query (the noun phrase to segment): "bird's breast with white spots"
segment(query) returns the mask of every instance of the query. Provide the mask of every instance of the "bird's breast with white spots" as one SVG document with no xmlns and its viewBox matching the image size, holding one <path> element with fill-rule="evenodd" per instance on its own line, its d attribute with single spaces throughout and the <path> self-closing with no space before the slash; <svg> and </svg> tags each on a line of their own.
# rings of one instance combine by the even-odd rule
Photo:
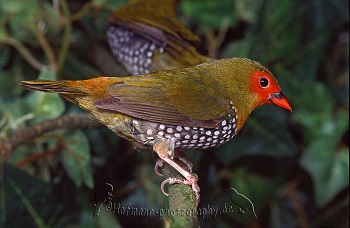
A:
<svg viewBox="0 0 350 228">
<path fill-rule="evenodd" d="M 216 128 L 191 127 L 185 126 L 178 126 L 166 124 L 154 123 L 138 119 L 133 119 L 131 127 L 133 128 L 132 133 L 134 139 L 143 144 L 152 147 L 155 141 L 165 139 L 175 139 L 175 148 L 188 149 L 204 149 L 221 145 L 232 139 L 232 137 L 237 133 L 236 114 L 234 116 L 220 122 Z"/>
</svg>

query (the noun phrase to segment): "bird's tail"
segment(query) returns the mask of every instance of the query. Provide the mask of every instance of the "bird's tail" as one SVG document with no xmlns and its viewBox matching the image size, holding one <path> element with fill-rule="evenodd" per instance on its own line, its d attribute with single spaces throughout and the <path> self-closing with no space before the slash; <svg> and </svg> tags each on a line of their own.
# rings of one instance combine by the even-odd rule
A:
<svg viewBox="0 0 350 228">
<path fill-rule="evenodd" d="M 80 98 L 88 97 L 92 101 L 104 98 L 109 96 L 107 88 L 110 84 L 115 83 L 122 81 L 122 79 L 117 77 L 98 77 L 86 80 L 68 80 L 56 81 L 42 80 L 26 81 L 22 81 L 20 84 L 28 89 L 41 91 L 58 93 L 59 94 L 66 99 L 78 105 Z"/>
<path fill-rule="evenodd" d="M 78 103 L 77 102 L 75 98 L 88 95 L 88 94 L 81 85 L 80 87 L 79 85 L 79 81 L 71 81 L 65 80 L 61 81 L 39 80 L 35 80 L 33 81 L 21 81 L 20 85 L 25 87 L 30 90 L 36 90 L 46 92 L 52 92 L 60 94 L 61 96 L 70 101 L 74 103 Z"/>
<path fill-rule="evenodd" d="M 85 92 L 80 89 L 82 88 L 77 87 L 73 87 L 69 86 L 71 83 L 71 81 L 65 81 L 67 80 L 60 81 L 40 80 L 35 80 L 31 81 L 23 81 L 19 84 L 27 88 L 27 89 L 48 92 L 53 92 L 61 94 L 85 95 L 86 95 Z"/>
</svg>

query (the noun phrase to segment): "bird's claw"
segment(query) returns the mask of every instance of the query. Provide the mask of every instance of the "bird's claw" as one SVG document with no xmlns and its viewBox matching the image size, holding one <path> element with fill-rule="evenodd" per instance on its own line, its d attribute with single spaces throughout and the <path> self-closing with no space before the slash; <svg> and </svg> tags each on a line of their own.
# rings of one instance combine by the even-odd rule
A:
<svg viewBox="0 0 350 228">
<path fill-rule="evenodd" d="M 165 193 L 164 186 L 167 184 L 185 184 L 191 186 L 194 193 L 195 193 L 196 201 L 197 205 L 198 205 L 200 197 L 200 193 L 199 195 L 200 189 L 196 181 L 197 180 L 191 181 L 192 180 L 187 180 L 176 178 L 169 178 L 165 180 L 164 180 L 161 185 L 161 189 L 162 193 L 166 196 L 170 196 L 169 195 L 166 191 Z"/>
<path fill-rule="evenodd" d="M 154 171 L 157 175 L 162 177 L 163 175 L 161 172 L 160 173 L 158 168 L 162 167 L 164 165 L 164 161 L 163 160 L 159 158 L 156 163 L 154 167 Z"/>
</svg>

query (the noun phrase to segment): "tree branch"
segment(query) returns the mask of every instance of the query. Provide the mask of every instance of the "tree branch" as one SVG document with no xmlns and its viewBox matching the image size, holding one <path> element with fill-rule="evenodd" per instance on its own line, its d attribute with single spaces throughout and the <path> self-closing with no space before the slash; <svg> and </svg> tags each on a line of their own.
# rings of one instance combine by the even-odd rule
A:
<svg viewBox="0 0 350 228">
<path fill-rule="evenodd" d="M 79 129 L 100 127 L 104 126 L 96 120 L 91 114 L 85 114 L 74 115 L 64 115 L 55 119 L 49 120 L 44 121 L 38 124 L 36 124 L 24 129 L 20 129 L 14 132 L 10 138 L 0 140 L 0 156 L 5 158 L 11 155 L 16 147 L 22 144 L 29 142 L 33 139 L 47 132 L 48 132 L 60 129 Z"/>
<path fill-rule="evenodd" d="M 167 227 L 199 227 L 198 222 L 197 212 L 196 199 L 195 195 L 191 187 L 185 184 L 174 184 L 169 186 L 168 190 L 169 196 L 169 210 L 166 217 Z M 172 178 L 178 178 L 183 179 L 183 177 L 173 168 L 170 165 L 164 164 L 162 171 L 165 179 Z M 178 164 L 180 164 L 185 167 L 182 162 L 176 159 Z"/>
<path fill-rule="evenodd" d="M 49 70 L 51 69 L 51 65 L 47 65 L 43 64 L 36 59 L 29 50 L 29 49 L 24 46 L 21 42 L 15 39 L 10 37 L 3 38 L 5 39 L 0 40 L 0 43 L 12 46 L 18 51 L 21 55 L 34 69 L 41 70 Z"/>
<path fill-rule="evenodd" d="M 58 63 L 56 75 L 57 75 L 57 79 L 62 79 L 62 75 L 61 74 L 63 70 L 64 64 L 66 60 L 68 53 L 70 45 L 70 37 L 72 30 L 72 23 L 70 10 L 68 4 L 66 0 L 61 0 L 61 5 L 64 16 L 65 24 L 65 29 L 64 31 L 62 43 L 58 57 Z"/>
</svg>

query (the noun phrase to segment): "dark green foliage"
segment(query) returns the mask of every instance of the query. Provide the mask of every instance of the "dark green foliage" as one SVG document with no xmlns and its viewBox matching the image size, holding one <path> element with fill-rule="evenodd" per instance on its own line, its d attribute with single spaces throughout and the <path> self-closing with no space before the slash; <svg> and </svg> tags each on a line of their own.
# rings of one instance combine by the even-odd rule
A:
<svg viewBox="0 0 350 228">
<path fill-rule="evenodd" d="M 200 33 L 208 47 L 215 41 L 211 39 L 221 31 L 225 20 L 229 21 L 225 38 L 217 51 L 220 58 L 237 56 L 248 57 L 264 64 L 274 73 L 293 108 L 292 113 L 270 106 L 259 107 L 252 115 L 238 136 L 220 148 L 204 151 L 189 151 L 185 153 L 194 164 L 194 172 L 198 174 L 201 197 L 198 214 L 200 226 L 223 227 L 255 225 L 265 227 L 277 227 L 324 226 L 345 227 L 350 225 L 347 213 L 349 209 L 349 40 L 349 2 L 344 0 L 308 1 L 276 0 L 268 1 L 235 0 L 215 1 L 182 0 L 179 6 L 179 19 L 187 22 L 188 27 Z M 154 153 L 150 151 L 135 152 L 130 144 L 114 135 L 110 130 L 100 129 L 52 132 L 17 148 L 7 160 L 1 159 L 1 195 L 0 226 L 7 227 L 24 226 L 69 226 L 74 225 L 100 227 L 143 225 L 151 227 L 161 225 L 164 217 L 159 214 L 133 214 L 127 208 L 151 209 L 157 212 L 166 210 L 168 200 L 160 191 L 159 186 L 162 179 L 153 173 Z M 15 130 L 68 113 L 83 112 L 72 104 L 63 101 L 58 95 L 24 90 L 18 85 L 21 80 L 44 79 L 85 79 L 107 74 L 126 75 L 123 70 L 108 53 L 105 38 L 105 30 L 109 13 L 126 1 L 66 1 L 70 10 L 72 30 L 64 37 L 69 17 L 63 6 L 56 10 L 50 1 L 31 0 L 27 1 L 0 1 L 0 139 L 7 139 Z M 106 211 L 109 188 L 106 183 L 113 184 L 113 211 Z M 250 204 L 234 192 L 232 188 L 249 198 L 253 204 L 257 218 L 248 209 Z M 208 206 L 220 208 L 221 213 L 216 216 L 203 213 Z M 27 160 L 45 152 L 52 154 L 41 159 Z M 61 51 L 64 44 L 69 44 L 67 55 Z M 98 217 L 96 210 L 101 206 Z M 56 75 L 57 70 L 63 74 Z"/>
</svg>

